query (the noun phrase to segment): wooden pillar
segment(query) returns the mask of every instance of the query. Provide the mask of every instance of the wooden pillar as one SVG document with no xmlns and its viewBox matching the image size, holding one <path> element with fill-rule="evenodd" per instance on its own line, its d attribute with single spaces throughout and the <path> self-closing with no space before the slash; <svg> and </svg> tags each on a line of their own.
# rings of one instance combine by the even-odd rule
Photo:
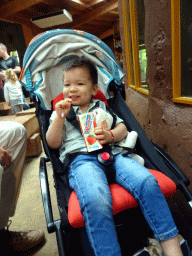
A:
<svg viewBox="0 0 192 256">
<path fill-rule="evenodd" d="M 35 36 L 40 33 L 42 33 L 42 29 L 41 29 L 36 26 L 32 24 L 30 25 L 32 26 L 24 25 L 24 24 L 22 25 L 23 33 L 25 40 L 26 46 L 28 46 L 30 42 L 34 37 Z"/>
</svg>

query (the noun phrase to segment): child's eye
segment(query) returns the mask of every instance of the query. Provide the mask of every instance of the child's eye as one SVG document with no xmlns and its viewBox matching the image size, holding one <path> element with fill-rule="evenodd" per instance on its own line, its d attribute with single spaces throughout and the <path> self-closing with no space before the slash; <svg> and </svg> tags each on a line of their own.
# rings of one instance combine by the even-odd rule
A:
<svg viewBox="0 0 192 256">
<path fill-rule="evenodd" d="M 70 86 L 70 84 L 64 84 L 64 87 L 66 87 Z"/>
<path fill-rule="evenodd" d="M 83 83 L 78 83 L 78 85 L 83 85 Z"/>
</svg>

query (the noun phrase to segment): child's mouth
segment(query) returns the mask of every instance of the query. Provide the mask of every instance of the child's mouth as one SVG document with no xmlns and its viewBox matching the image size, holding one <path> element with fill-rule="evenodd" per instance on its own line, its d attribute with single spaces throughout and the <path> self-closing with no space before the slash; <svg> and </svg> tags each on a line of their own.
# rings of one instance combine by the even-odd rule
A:
<svg viewBox="0 0 192 256">
<path fill-rule="evenodd" d="M 80 96 L 73 96 L 71 97 L 72 101 L 76 101 L 79 97 Z"/>
</svg>

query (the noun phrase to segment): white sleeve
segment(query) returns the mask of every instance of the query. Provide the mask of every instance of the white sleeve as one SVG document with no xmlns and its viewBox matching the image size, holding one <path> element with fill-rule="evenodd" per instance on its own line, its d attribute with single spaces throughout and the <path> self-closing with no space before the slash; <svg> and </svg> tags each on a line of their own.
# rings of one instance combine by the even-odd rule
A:
<svg viewBox="0 0 192 256">
<path fill-rule="evenodd" d="M 49 124 L 51 124 L 51 123 L 55 117 L 56 115 L 56 111 L 54 110 L 51 115 L 50 119 L 49 120 Z M 63 133 L 62 140 L 66 139 L 65 138 L 66 132 L 65 122 L 63 128 Z"/>
<path fill-rule="evenodd" d="M 56 115 L 56 111 L 53 111 L 49 120 L 50 125 L 51 123 L 55 117 Z"/>
</svg>

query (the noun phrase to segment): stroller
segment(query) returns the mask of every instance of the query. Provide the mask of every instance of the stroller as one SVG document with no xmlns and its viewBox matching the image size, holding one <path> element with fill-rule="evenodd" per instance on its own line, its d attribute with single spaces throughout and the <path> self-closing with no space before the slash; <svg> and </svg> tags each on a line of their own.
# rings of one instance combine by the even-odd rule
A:
<svg viewBox="0 0 192 256">
<path fill-rule="evenodd" d="M 145 133 L 125 102 L 125 94 L 124 87 L 121 82 L 125 74 L 116 59 L 113 53 L 109 47 L 97 37 L 86 32 L 74 30 L 57 29 L 45 32 L 39 35 L 32 40 L 25 53 L 23 61 L 23 68 L 21 76 L 21 82 L 25 88 L 29 91 L 31 101 L 35 104 L 36 110 L 36 115 L 38 118 L 42 141 L 46 157 L 42 157 L 40 161 L 40 181 L 44 208 L 48 231 L 49 233 L 56 232 L 59 255 L 72 256 L 78 255 L 87 256 L 95 255 L 89 243 L 80 211 L 77 199 L 68 184 L 67 170 L 60 161 L 58 150 L 52 149 L 48 147 L 45 137 L 49 124 L 49 119 L 54 108 L 55 103 L 62 98 L 62 72 L 64 63 L 72 58 L 84 56 L 95 64 L 98 72 L 99 98 L 105 101 L 109 106 L 119 117 L 123 119 L 129 131 L 137 131 L 138 137 L 135 148 L 137 152 L 145 161 L 145 167 L 157 171 L 152 171 L 158 181 L 163 192 L 166 197 L 174 194 L 177 188 L 181 191 L 189 205 L 192 206 L 192 196 L 187 187 L 190 183 L 188 179 L 168 155 L 160 148 L 149 140 Z M 136 253 L 144 247 L 148 245 L 148 238 L 153 236 L 151 231 L 142 214 L 140 208 L 135 200 L 127 193 L 122 200 L 127 200 L 120 208 L 117 202 L 117 209 L 113 209 L 115 214 L 114 217 L 118 238 L 122 251 L 122 255 L 132 255 Z M 187 221 L 169 205 L 180 234 L 184 237 L 185 245 L 185 255 L 191 255 L 192 241 L 192 229 Z M 56 190 L 60 219 L 54 221 L 52 209 L 47 171 L 47 162 L 51 162 L 53 170 L 54 184 Z M 114 192 L 114 205 L 124 191 L 118 193 Z M 113 187 L 118 184 L 110 184 L 112 193 Z"/>
</svg>

